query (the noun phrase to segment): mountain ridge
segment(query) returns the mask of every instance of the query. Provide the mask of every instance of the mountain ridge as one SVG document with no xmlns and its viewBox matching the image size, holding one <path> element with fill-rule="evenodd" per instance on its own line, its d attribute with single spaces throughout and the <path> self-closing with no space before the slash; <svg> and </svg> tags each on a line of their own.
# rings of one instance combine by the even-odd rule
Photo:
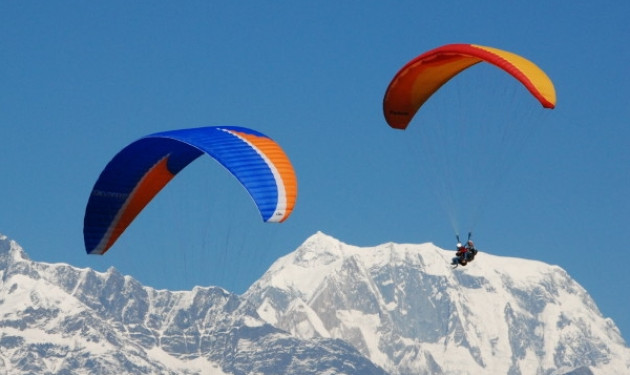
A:
<svg viewBox="0 0 630 375">
<path fill-rule="evenodd" d="M 0 240 L 0 345 L 0 373 L 15 374 L 205 374 L 212 375 L 235 374 L 318 374 L 325 373 L 381 375 L 385 373 L 343 341 L 337 339 L 303 340 L 294 337 L 262 321 L 247 302 L 219 287 L 197 287 L 190 291 L 157 290 L 142 285 L 134 279 L 111 268 L 106 272 L 97 272 L 88 268 L 80 269 L 61 263 L 55 264 L 32 262 L 17 243 L 2 236 Z"/>
<path fill-rule="evenodd" d="M 455 252 L 441 249 L 432 244 L 404 244 L 388 243 L 372 247 L 350 246 L 319 231 L 305 241 L 297 250 L 277 260 L 261 278 L 244 294 L 257 305 L 259 315 L 267 321 L 300 337 L 344 337 L 362 353 L 393 374 L 490 372 L 495 373 L 548 373 L 562 369 L 593 368 L 596 373 L 616 373 L 607 370 L 626 372 L 630 369 L 630 353 L 613 321 L 603 317 L 589 294 L 560 267 L 537 261 L 495 256 L 481 251 L 473 263 L 453 270 L 448 266 Z M 356 299 L 346 293 L 343 297 L 338 290 L 357 290 Z M 330 305 L 335 305 L 335 314 L 330 314 Z M 611 352 L 624 358 L 618 361 Z"/>
<path fill-rule="evenodd" d="M 32 261 L 16 242 L 0 236 L 0 374 L 30 374 L 250 374 L 451 374 L 486 373 L 575 375 L 629 373 L 630 352 L 613 321 L 603 317 L 590 295 L 561 268 L 536 261 L 504 257 L 481 252 L 470 265 L 452 270 L 449 265 L 453 253 L 431 244 L 398 244 L 392 242 L 370 247 L 352 246 L 319 231 L 293 251 L 280 258 L 242 295 L 235 295 L 219 287 L 195 287 L 189 291 L 155 290 L 112 268 L 103 273 L 62 263 L 52 264 Z"/>
</svg>

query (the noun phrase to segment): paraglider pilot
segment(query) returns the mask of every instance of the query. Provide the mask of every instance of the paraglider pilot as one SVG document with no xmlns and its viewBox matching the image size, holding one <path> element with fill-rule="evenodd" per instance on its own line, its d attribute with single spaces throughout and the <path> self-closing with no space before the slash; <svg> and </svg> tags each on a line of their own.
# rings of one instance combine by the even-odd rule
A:
<svg viewBox="0 0 630 375">
<path fill-rule="evenodd" d="M 472 240 L 468 239 L 466 245 L 462 245 L 458 240 L 457 246 L 456 257 L 453 258 L 451 264 L 456 267 L 459 265 L 466 266 L 470 262 L 474 260 L 474 258 L 478 251 L 475 247 Z"/>
</svg>

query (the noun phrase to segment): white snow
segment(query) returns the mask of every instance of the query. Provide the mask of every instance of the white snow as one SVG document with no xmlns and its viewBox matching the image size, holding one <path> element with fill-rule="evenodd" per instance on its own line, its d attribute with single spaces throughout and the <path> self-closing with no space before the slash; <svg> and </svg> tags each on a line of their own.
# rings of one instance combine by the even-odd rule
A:
<svg viewBox="0 0 630 375">
<path fill-rule="evenodd" d="M 191 360 L 181 360 L 168 354 L 158 347 L 154 347 L 146 352 L 149 356 L 149 357 L 163 364 L 168 368 L 172 370 L 176 370 L 178 369 L 184 374 L 213 375 L 229 375 L 221 370 L 219 366 L 201 357 Z"/>
<path fill-rule="evenodd" d="M 319 232 L 309 238 L 295 251 L 277 260 L 268 271 L 245 295 L 273 287 L 282 290 L 307 307 L 301 306 L 302 311 L 320 311 L 322 315 L 302 314 L 302 320 L 282 320 L 283 316 L 296 315 L 291 308 L 279 309 L 275 302 L 266 298 L 259 307 L 259 315 L 271 324 L 292 324 L 282 327 L 303 338 L 314 337 L 316 332 L 310 327 L 323 325 L 331 337 L 349 340 L 375 363 L 391 371 L 403 366 L 420 370 L 427 366 L 424 353 L 429 353 L 447 373 L 507 373 L 515 361 L 522 373 L 536 373 L 541 368 L 554 369 L 557 345 L 564 345 L 568 355 L 580 356 L 572 351 L 586 337 L 597 345 L 605 345 L 616 355 L 610 355 L 608 364 L 602 362 L 590 368 L 595 374 L 614 373 L 630 373 L 630 353 L 611 321 L 602 317 L 585 290 L 574 281 L 559 267 L 532 260 L 498 256 L 481 251 L 469 266 L 452 270 L 449 264 L 455 251 L 441 249 L 432 244 L 400 244 L 390 243 L 364 248 L 346 244 Z M 412 279 L 399 280 L 396 285 L 393 278 L 374 279 L 382 269 L 403 267 L 421 280 L 431 275 L 442 280 L 439 284 L 427 284 L 431 293 L 428 297 L 433 309 L 444 299 L 451 300 L 453 311 L 439 318 L 450 322 L 443 338 L 436 342 L 427 341 L 422 335 L 414 336 L 402 328 L 399 335 L 390 335 L 392 327 L 418 316 L 418 312 L 409 309 L 415 296 L 402 294 Z M 358 297 L 355 290 L 325 291 L 327 279 L 343 280 L 350 276 L 358 279 L 355 283 L 368 286 L 368 293 L 378 301 L 380 314 L 335 305 L 335 321 L 331 321 L 326 311 L 306 308 L 324 296 L 342 294 L 349 297 L 346 303 L 359 303 L 368 296 Z M 403 357 L 387 348 L 391 340 L 399 340 L 398 346 L 406 347 L 408 353 Z M 517 319 L 516 324 L 523 324 L 522 339 L 509 336 L 509 331 L 521 329 L 512 325 L 509 319 Z M 359 265 L 359 274 L 342 269 L 349 263 Z M 515 341 L 522 340 L 523 352 L 515 354 L 513 346 Z M 381 290 L 397 290 L 395 297 L 387 300 Z M 563 329 L 562 320 L 573 322 Z M 463 323 L 460 331 L 452 324 Z M 465 346 L 459 346 L 460 340 L 465 340 Z M 534 348 L 527 342 L 541 346 Z"/>
<path fill-rule="evenodd" d="M 586 291 L 561 268 L 536 261 L 498 256 L 481 251 L 467 267 L 452 269 L 449 264 L 455 251 L 441 249 L 432 244 L 385 244 L 369 247 L 353 247 L 318 231 L 295 251 L 277 260 L 270 268 L 241 298 L 255 302 L 260 319 L 246 315 L 233 318 L 247 328 L 269 323 L 299 338 L 336 338 L 345 340 L 373 361 L 395 375 L 423 373 L 435 362 L 448 374 L 487 373 L 508 373 L 514 365 L 522 374 L 570 370 L 566 363 L 556 364 L 558 354 L 572 361 L 597 353 L 590 368 L 596 375 L 630 373 L 630 352 L 613 321 L 603 317 Z M 79 285 L 85 284 L 90 269 L 77 270 L 77 284 L 63 289 L 54 270 L 63 266 L 32 262 L 17 244 L 0 235 L 0 255 L 30 272 L 0 271 L 0 318 L 6 323 L 0 331 L 0 338 L 20 337 L 29 343 L 52 344 L 69 353 L 84 352 L 100 357 L 122 349 L 129 360 L 141 366 L 147 359 L 183 374 L 225 375 L 218 365 L 197 354 L 193 359 L 178 359 L 156 345 L 139 346 L 127 337 L 121 339 L 123 348 L 115 348 L 97 327 L 83 327 L 79 336 L 58 331 L 61 320 L 79 316 L 91 310 L 81 302 Z M 177 328 L 175 334 L 187 340 L 186 325 L 201 326 L 208 324 L 209 315 L 195 322 L 177 312 L 188 311 L 209 290 L 199 287 L 191 291 L 161 292 L 145 287 L 149 305 L 144 320 L 124 327 L 129 330 L 157 325 Z M 20 347 L 0 352 L 0 367 L 12 371 L 10 358 Z M 63 368 L 63 356 L 42 359 L 51 372 Z M 259 343 L 241 338 L 236 345 L 240 351 L 252 351 Z M 115 276 L 115 270 L 95 274 L 104 279 Z M 171 308 L 169 314 L 151 315 L 166 305 Z M 157 342 L 170 332 L 154 330 Z M 46 315 L 38 315 L 37 311 L 54 311 Z M 121 322 L 101 321 L 104 326 Z M 199 331 L 202 336 L 213 333 Z"/>
</svg>

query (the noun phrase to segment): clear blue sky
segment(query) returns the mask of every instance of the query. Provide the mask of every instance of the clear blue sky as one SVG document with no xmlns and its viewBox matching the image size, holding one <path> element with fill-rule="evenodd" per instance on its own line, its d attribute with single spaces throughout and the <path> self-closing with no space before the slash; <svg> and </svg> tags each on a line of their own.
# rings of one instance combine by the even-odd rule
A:
<svg viewBox="0 0 630 375">
<path fill-rule="evenodd" d="M 348 243 L 367 247 L 387 242 L 433 243 L 445 248 L 453 247 L 452 229 L 423 174 L 414 169 L 417 131 L 400 132 L 389 128 L 382 117 L 382 97 L 390 79 L 405 62 L 426 50 L 448 43 L 474 43 L 512 50 L 536 62 L 554 81 L 558 95 L 557 109 L 547 115 L 490 198 L 474 230 L 478 247 L 493 254 L 528 258 L 562 266 L 589 291 L 605 316 L 613 318 L 626 338 L 630 338 L 630 302 L 625 291 L 630 282 L 627 251 L 629 194 L 630 51 L 624 45 L 630 37 L 629 6 L 625 1 L 599 3 L 590 1 L 512 2 L 498 1 L 479 2 L 361 1 L 328 2 L 260 1 L 255 2 L 165 1 L 50 2 L 0 1 L 0 127 L 1 143 L 0 232 L 19 242 L 34 261 L 62 262 L 105 271 L 110 265 L 152 287 L 189 290 L 193 285 L 218 285 L 240 294 L 279 257 L 291 251 L 318 230 Z M 245 191 L 208 157 L 193 163 L 160 194 L 104 257 L 85 255 L 81 226 L 88 194 L 105 164 L 125 145 L 151 132 L 211 125 L 249 126 L 269 135 L 283 146 L 298 173 L 299 195 L 294 214 L 283 224 L 263 224 Z M 498 105 L 487 110 L 509 114 L 510 108 Z M 466 142 L 456 135 L 452 143 Z"/>
</svg>

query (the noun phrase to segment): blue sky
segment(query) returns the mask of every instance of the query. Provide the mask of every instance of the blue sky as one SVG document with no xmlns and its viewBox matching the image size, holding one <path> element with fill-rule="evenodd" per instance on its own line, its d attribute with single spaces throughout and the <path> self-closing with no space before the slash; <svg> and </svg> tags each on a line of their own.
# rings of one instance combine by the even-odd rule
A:
<svg viewBox="0 0 630 375">
<path fill-rule="evenodd" d="M 626 340 L 630 333 L 630 303 L 624 288 L 630 283 L 625 246 L 629 224 L 629 76 L 630 51 L 623 46 L 630 36 L 627 2 L 558 1 L 554 2 L 368 2 L 362 1 L 302 3 L 284 1 L 262 2 L 156 1 L 60 2 L 0 1 L 0 133 L 2 141 L 0 204 L 0 232 L 21 243 L 32 259 L 103 270 L 112 267 L 156 288 L 189 289 L 195 285 L 218 285 L 240 294 L 279 257 L 293 250 L 318 230 L 351 244 L 369 246 L 387 242 L 433 243 L 446 249 L 453 246 L 453 229 L 426 174 L 417 168 L 422 126 L 417 118 L 407 132 L 389 129 L 382 116 L 382 98 L 389 81 L 403 64 L 426 50 L 448 43 L 475 43 L 514 51 L 536 62 L 553 80 L 558 96 L 558 108 L 534 120 L 539 124 L 511 161 L 510 169 L 488 195 L 474 229 L 478 247 L 493 254 L 529 258 L 561 266 L 589 291 L 604 315 L 615 320 Z M 258 129 L 283 145 L 298 174 L 299 194 L 295 211 L 284 224 L 263 224 L 243 188 L 209 158 L 200 159 L 181 173 L 143 212 L 105 257 L 85 255 L 81 226 L 88 195 L 101 170 L 120 148 L 147 134 L 172 129 L 215 125 L 237 125 Z M 483 93 L 474 95 L 484 110 L 504 116 L 520 116 L 522 108 L 488 104 Z M 453 150 L 466 147 L 467 135 L 457 134 L 452 137 Z M 466 180 L 484 180 L 486 174 L 461 177 Z M 464 111 L 455 105 L 445 112 Z M 446 105 L 435 100 L 435 111 Z"/>
</svg>

